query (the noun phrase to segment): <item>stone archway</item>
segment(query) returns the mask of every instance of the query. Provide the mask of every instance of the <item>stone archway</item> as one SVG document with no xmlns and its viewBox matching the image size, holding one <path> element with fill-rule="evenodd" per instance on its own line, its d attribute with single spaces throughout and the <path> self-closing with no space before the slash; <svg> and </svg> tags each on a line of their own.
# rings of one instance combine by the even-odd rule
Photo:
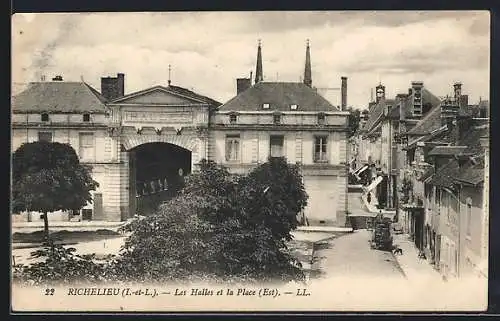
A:
<svg viewBox="0 0 500 321">
<path fill-rule="evenodd" d="M 175 196 L 183 186 L 185 176 L 190 174 L 192 170 L 192 151 L 179 144 L 174 144 L 167 142 L 155 141 L 149 142 L 145 139 L 145 143 L 132 145 L 129 141 L 129 147 L 135 146 L 128 150 L 129 162 L 128 180 L 129 200 L 129 214 L 149 215 L 155 212 L 159 205 Z"/>
</svg>

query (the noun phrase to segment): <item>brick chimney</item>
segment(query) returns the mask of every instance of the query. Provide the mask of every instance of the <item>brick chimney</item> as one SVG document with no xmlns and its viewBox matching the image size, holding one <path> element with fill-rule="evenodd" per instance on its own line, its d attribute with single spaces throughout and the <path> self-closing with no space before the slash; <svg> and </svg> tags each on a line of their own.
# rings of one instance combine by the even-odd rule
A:
<svg viewBox="0 0 500 321">
<path fill-rule="evenodd" d="M 347 106 L 347 77 L 341 77 L 341 110 L 344 111 L 346 110 Z"/>
<path fill-rule="evenodd" d="M 423 111 L 422 90 L 423 86 L 423 82 L 421 81 L 412 81 L 411 83 L 412 101 L 413 105 L 412 112 L 413 117 L 421 118 Z"/>
<path fill-rule="evenodd" d="M 111 100 L 124 96 L 124 81 L 125 75 L 122 73 L 118 73 L 116 77 L 101 77 L 101 93 L 106 99 Z"/>
<path fill-rule="evenodd" d="M 251 87 L 251 78 L 237 78 L 236 81 L 237 91 L 237 95 L 243 92 L 249 88 Z"/>
</svg>

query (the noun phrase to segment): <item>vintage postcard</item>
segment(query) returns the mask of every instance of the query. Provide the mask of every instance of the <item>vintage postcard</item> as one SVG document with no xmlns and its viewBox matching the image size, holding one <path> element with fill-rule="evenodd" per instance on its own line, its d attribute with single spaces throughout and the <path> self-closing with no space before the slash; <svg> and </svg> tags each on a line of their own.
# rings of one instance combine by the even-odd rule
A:
<svg viewBox="0 0 500 321">
<path fill-rule="evenodd" d="M 13 312 L 43 312 L 318 311 L 486 311 L 488 298 L 490 16 L 488 11 L 284 12 L 201 12 L 16 14 L 12 16 L 11 274 L 12 308 Z"/>
</svg>

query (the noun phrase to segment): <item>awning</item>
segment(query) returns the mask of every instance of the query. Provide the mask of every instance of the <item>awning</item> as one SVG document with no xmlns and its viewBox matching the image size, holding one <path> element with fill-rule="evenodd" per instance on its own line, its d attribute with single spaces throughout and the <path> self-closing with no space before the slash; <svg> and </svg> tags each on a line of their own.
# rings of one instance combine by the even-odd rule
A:
<svg viewBox="0 0 500 321">
<path fill-rule="evenodd" d="M 382 176 L 378 176 L 366 189 L 366 192 L 370 192 L 372 190 L 379 184 L 380 184 L 381 181 L 382 183 L 383 178 Z"/>
</svg>

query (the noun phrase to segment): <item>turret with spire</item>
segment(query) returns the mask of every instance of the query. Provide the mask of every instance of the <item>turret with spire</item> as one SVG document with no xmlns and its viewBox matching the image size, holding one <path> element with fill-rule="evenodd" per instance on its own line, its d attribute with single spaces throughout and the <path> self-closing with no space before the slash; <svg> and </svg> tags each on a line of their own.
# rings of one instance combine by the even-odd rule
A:
<svg viewBox="0 0 500 321">
<path fill-rule="evenodd" d="M 263 72 L 262 61 L 261 42 L 259 38 L 258 45 L 257 60 L 256 69 L 255 84 L 259 83 L 259 82 L 263 81 Z"/>
<path fill-rule="evenodd" d="M 309 40 L 307 40 L 306 53 L 306 57 L 304 75 L 304 81 L 303 79 L 304 84 L 305 84 L 310 87 L 312 86 L 312 77 L 311 66 L 310 49 Z"/>
</svg>

